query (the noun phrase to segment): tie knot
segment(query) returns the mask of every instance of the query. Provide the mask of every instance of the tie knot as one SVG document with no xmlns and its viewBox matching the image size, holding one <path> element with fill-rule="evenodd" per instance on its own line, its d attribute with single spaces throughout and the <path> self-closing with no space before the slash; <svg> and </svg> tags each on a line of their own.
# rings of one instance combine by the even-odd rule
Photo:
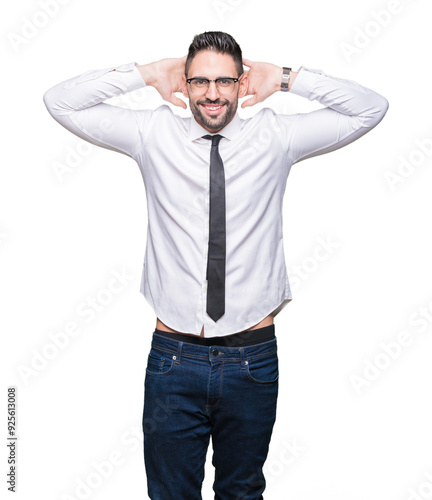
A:
<svg viewBox="0 0 432 500">
<path fill-rule="evenodd" d="M 217 134 L 215 135 L 206 135 L 201 138 L 204 138 L 212 141 L 212 146 L 218 146 L 220 141 L 223 137 L 222 135 Z"/>
</svg>

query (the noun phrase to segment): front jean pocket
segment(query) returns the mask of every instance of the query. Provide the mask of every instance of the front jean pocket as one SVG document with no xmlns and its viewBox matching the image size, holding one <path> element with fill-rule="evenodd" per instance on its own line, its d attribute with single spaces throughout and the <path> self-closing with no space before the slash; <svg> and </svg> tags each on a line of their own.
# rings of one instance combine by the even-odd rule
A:
<svg viewBox="0 0 432 500">
<path fill-rule="evenodd" d="M 156 376 L 167 375 L 173 371 L 175 364 L 172 353 L 170 354 L 157 350 L 153 346 L 150 350 L 148 357 L 146 371 L 147 374 Z"/>
<path fill-rule="evenodd" d="M 279 375 L 278 364 L 278 358 L 277 351 L 270 354 L 266 353 L 265 355 L 250 358 L 246 358 L 246 372 L 249 379 L 256 383 L 263 384 L 268 384 L 275 383 L 278 379 Z"/>
</svg>

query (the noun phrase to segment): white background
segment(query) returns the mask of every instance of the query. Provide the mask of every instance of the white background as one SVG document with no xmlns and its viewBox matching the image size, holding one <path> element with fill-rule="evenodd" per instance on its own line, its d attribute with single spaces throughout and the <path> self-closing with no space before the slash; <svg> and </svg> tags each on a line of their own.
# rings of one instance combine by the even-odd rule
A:
<svg viewBox="0 0 432 500">
<path fill-rule="evenodd" d="M 165 57 L 183 57 L 194 35 L 207 30 L 222 30 L 232 34 L 241 45 L 245 57 L 287 66 L 319 68 L 331 75 L 356 81 L 384 95 L 390 102 L 388 113 L 375 130 L 343 149 L 293 165 L 288 181 L 284 206 L 285 253 L 294 299 L 275 319 L 280 365 L 278 412 L 265 470 L 267 481 L 265 500 L 404 500 L 432 498 L 431 314 L 431 157 L 432 151 L 430 47 L 432 5 L 426 0 L 285 2 L 250 0 L 164 2 L 48 1 L 51 16 L 44 15 L 43 1 L 28 0 L 2 6 L 2 160 L 0 170 L 0 307 L 2 391 L 1 402 L 1 494 L 7 493 L 6 404 L 7 386 L 18 386 L 18 489 L 14 499 L 148 499 L 142 448 L 141 424 L 145 367 L 156 317 L 139 290 L 146 235 L 146 205 L 144 185 L 136 163 L 126 156 L 85 144 L 50 118 L 42 99 L 46 89 L 83 72 L 136 61 L 141 64 Z M 128 274 L 127 284 L 90 319 L 78 313 L 89 297 L 102 296 L 115 272 Z M 314 110 L 320 106 L 299 96 L 278 93 L 264 103 L 281 113 Z M 122 105 L 136 108 L 155 107 L 163 102 L 152 88 L 127 98 Z M 213 470 L 209 445 L 202 498 L 212 500 Z M 71 322 L 79 328 L 75 336 L 63 334 Z M 259 105 L 239 112 L 243 118 L 259 111 Z M 70 170 L 61 176 L 55 173 L 61 163 Z M 332 241 L 333 248 L 323 252 L 322 241 Z M 55 348 L 52 338 L 63 339 L 63 346 Z"/>
</svg>

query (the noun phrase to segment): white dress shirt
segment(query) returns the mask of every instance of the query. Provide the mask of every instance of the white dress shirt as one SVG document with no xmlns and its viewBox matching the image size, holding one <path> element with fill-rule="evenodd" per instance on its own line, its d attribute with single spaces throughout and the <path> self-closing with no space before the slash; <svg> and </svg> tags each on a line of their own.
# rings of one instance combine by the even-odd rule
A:
<svg viewBox="0 0 432 500">
<path fill-rule="evenodd" d="M 296 162 L 337 149 L 359 138 L 378 124 L 387 112 L 388 102 L 384 97 L 352 81 L 335 78 L 318 69 L 301 68 L 289 92 L 318 102 L 326 107 L 311 112 L 287 115 L 277 114 L 269 108 L 262 109 L 252 118 L 242 120 L 237 113 L 231 122 L 219 132 L 223 137 L 218 148 L 224 164 L 226 185 L 226 291 L 225 314 L 215 323 L 206 313 L 207 280 L 206 273 L 209 230 L 209 167 L 211 142 L 201 137 L 209 133 L 195 119 L 178 117 L 166 104 L 154 110 L 130 110 L 103 103 L 109 98 L 144 87 L 145 83 L 134 61 L 122 66 L 90 71 L 62 82 L 48 90 L 43 97 L 46 107 L 55 120 L 82 139 L 99 146 L 128 155 L 137 162 L 143 177 L 147 200 L 148 228 L 140 291 L 163 323 L 174 330 L 200 335 L 203 325 L 205 337 L 222 336 L 243 331 L 255 325 L 272 312 L 276 316 L 292 298 L 284 257 L 282 222 L 283 197 L 290 168 Z"/>
</svg>

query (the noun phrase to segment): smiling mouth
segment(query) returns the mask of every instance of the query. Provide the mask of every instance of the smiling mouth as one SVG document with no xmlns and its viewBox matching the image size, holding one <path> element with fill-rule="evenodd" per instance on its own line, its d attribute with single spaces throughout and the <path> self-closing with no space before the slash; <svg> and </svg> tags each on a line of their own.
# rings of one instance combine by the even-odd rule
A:
<svg viewBox="0 0 432 500">
<path fill-rule="evenodd" d="M 225 105 L 226 104 L 221 104 L 217 105 L 204 103 L 199 105 L 203 108 L 208 115 L 215 116 L 219 114 Z"/>
</svg>

